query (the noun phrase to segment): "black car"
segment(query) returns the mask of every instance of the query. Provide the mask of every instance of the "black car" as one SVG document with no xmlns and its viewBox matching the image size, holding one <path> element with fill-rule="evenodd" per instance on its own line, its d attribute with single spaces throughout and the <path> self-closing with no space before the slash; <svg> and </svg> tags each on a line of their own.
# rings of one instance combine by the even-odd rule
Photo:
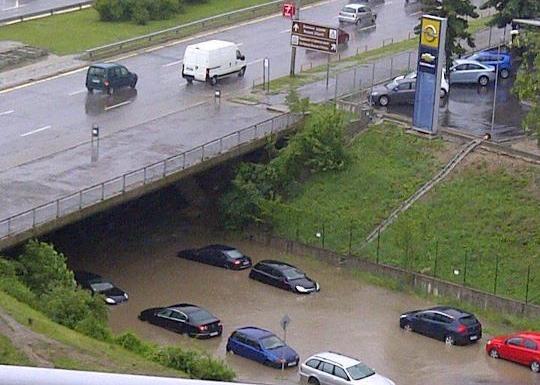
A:
<svg viewBox="0 0 540 385">
<path fill-rule="evenodd" d="M 222 335 L 223 327 L 219 319 L 206 310 L 195 305 L 183 303 L 164 307 L 159 307 L 147 309 L 141 312 L 138 317 L 141 321 L 147 321 L 152 324 L 163 327 L 172 331 L 183 334 L 187 334 L 191 337 L 204 338 L 210 338 Z"/>
<path fill-rule="evenodd" d="M 198 249 L 189 249 L 180 251 L 177 255 L 179 257 L 229 269 L 239 270 L 251 267 L 252 263 L 250 257 L 246 256 L 233 247 L 218 244 L 214 244 Z"/>
<path fill-rule="evenodd" d="M 287 290 L 304 294 L 315 292 L 320 290 L 319 284 L 310 278 L 303 272 L 294 266 L 287 263 L 271 260 L 264 260 L 257 263 L 250 272 L 249 277 L 256 280 Z"/>
<path fill-rule="evenodd" d="M 378 85 L 372 88 L 369 98 L 371 104 L 377 104 L 384 107 L 388 106 L 390 103 L 395 104 L 414 104 L 415 98 L 416 79 L 395 79 L 385 85 Z"/>
<path fill-rule="evenodd" d="M 480 323 L 473 314 L 461 310 L 456 308 L 444 306 L 440 306 L 422 310 L 417 310 L 405 313 L 400 316 L 400 327 L 405 330 L 412 331 L 434 338 L 444 341 L 448 344 L 456 344 L 463 345 L 476 342 L 482 338 L 482 327 Z"/>
<path fill-rule="evenodd" d="M 121 289 L 112 284 L 110 281 L 94 273 L 83 271 L 76 271 L 74 274 L 75 280 L 79 286 L 92 292 L 92 294 L 99 294 L 104 296 L 107 304 L 113 305 L 128 301 L 128 294 Z"/>
<path fill-rule="evenodd" d="M 100 64 L 93 64 L 88 69 L 86 79 L 86 86 L 89 92 L 91 92 L 95 89 L 103 91 L 110 95 L 116 89 L 124 87 L 128 87 L 135 88 L 138 80 L 137 74 L 131 72 L 124 66 L 114 63 L 102 63 Z"/>
</svg>

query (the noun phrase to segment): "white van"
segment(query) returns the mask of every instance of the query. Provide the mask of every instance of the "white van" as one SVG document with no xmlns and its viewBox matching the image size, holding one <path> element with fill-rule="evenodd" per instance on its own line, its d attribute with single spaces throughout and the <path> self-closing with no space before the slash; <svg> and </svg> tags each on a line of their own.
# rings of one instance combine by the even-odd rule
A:
<svg viewBox="0 0 540 385">
<path fill-rule="evenodd" d="M 237 44 L 231 42 L 216 40 L 212 40 L 187 46 L 184 55 L 182 70 L 182 77 L 186 79 L 190 85 L 194 80 L 203 82 L 207 81 L 214 85 L 217 83 L 218 79 L 236 74 L 240 77 L 244 75 L 246 70 L 246 62 L 245 57 L 238 48 Z"/>
</svg>

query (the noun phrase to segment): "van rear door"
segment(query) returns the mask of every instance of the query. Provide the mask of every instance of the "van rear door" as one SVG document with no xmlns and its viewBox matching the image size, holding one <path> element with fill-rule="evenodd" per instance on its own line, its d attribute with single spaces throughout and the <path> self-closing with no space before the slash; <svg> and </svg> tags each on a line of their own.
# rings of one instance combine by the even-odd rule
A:
<svg viewBox="0 0 540 385">
<path fill-rule="evenodd" d="M 189 76 L 193 76 L 195 80 L 202 81 L 206 81 L 206 71 L 208 67 L 208 52 L 188 46 L 185 51 L 183 63 L 184 74 Z"/>
</svg>

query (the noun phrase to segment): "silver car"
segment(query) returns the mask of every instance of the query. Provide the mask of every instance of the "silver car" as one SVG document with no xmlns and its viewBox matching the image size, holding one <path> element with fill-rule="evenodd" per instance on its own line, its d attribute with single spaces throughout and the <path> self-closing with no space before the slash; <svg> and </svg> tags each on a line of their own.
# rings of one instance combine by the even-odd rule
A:
<svg viewBox="0 0 540 385">
<path fill-rule="evenodd" d="M 377 104 L 384 107 L 390 104 L 414 104 L 415 98 L 416 79 L 400 78 L 402 79 L 396 79 L 385 85 L 380 85 L 373 87 L 372 91 L 369 98 L 372 104 Z"/>
<path fill-rule="evenodd" d="M 483 64 L 474 60 L 464 60 L 460 59 L 455 61 L 452 67 L 450 68 L 449 79 L 450 84 L 455 84 L 459 83 L 464 84 L 478 84 L 482 86 L 486 86 L 495 80 L 495 67 Z"/>
<path fill-rule="evenodd" d="M 374 23 L 377 15 L 373 12 L 369 6 L 362 4 L 348 4 L 343 7 L 338 16 L 339 22 L 342 23 L 344 22 L 349 23 L 361 24 L 365 22 Z"/>
<path fill-rule="evenodd" d="M 389 379 L 380 375 L 363 363 L 354 358 L 349 357 L 339 353 L 331 352 L 324 352 L 313 355 L 300 365 L 299 372 L 300 378 L 302 385 L 395 385 L 395 383 Z"/>
</svg>

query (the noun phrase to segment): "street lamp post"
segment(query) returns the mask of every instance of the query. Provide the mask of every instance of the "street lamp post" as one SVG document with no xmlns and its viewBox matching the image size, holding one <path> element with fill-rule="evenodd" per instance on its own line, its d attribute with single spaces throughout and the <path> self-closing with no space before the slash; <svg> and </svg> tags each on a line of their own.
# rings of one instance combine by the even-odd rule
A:
<svg viewBox="0 0 540 385">
<path fill-rule="evenodd" d="M 496 104 L 497 91 L 498 85 L 499 71 L 499 67 L 497 64 L 495 67 L 495 73 L 494 90 L 494 94 L 492 106 L 492 112 L 491 121 L 490 132 L 491 138 L 493 138 L 493 134 L 495 118 Z M 498 46 L 497 53 L 497 60 L 499 60 L 500 54 L 501 45 L 503 41 L 502 39 Z"/>
</svg>

